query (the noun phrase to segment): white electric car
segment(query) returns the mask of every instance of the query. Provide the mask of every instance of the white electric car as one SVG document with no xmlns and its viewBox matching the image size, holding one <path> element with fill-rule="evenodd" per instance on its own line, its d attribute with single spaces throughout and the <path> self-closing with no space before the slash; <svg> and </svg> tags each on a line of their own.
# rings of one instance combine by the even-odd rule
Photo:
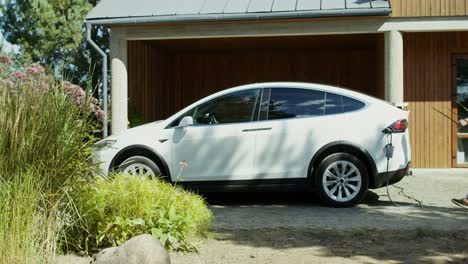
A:
<svg viewBox="0 0 468 264">
<path fill-rule="evenodd" d="M 262 83 L 242 86 L 222 91 L 207 97 L 183 109 L 166 120 L 155 122 L 131 129 L 122 134 L 109 137 L 97 143 L 95 158 L 104 174 L 117 171 L 136 176 L 158 176 L 170 182 L 178 182 L 187 187 L 207 191 L 227 191 L 275 189 L 280 190 L 304 189 L 317 191 L 325 204 L 337 207 L 348 207 L 359 203 L 369 188 L 377 188 L 400 181 L 408 173 L 411 153 L 407 128 L 408 112 L 375 98 L 352 91 L 324 85 L 301 83 Z M 181 161 L 189 165 L 181 171 Z"/>
</svg>

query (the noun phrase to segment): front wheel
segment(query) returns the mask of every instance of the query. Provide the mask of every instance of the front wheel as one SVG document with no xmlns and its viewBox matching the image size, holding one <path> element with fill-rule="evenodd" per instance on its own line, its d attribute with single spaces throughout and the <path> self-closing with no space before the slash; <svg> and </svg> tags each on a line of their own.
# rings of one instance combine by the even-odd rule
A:
<svg viewBox="0 0 468 264">
<path fill-rule="evenodd" d="M 368 188 L 368 175 L 364 163 L 353 155 L 346 153 L 336 153 L 327 157 L 321 162 L 315 175 L 321 201 L 330 206 L 337 207 L 350 207 L 359 203 L 364 197 Z"/>
<path fill-rule="evenodd" d="M 133 156 L 125 160 L 118 166 L 118 170 L 122 172 L 125 175 L 137 177 L 148 177 L 153 178 L 161 175 L 161 171 L 155 162 L 148 158 L 143 156 Z"/>
</svg>

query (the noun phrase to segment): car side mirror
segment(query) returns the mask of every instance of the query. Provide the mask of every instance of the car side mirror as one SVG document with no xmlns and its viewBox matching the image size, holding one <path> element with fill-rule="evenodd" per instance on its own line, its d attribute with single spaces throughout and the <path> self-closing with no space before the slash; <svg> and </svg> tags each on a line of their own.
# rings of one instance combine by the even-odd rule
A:
<svg viewBox="0 0 468 264">
<path fill-rule="evenodd" d="M 187 116 L 183 117 L 178 126 L 178 128 L 182 128 L 190 126 L 193 126 L 194 122 L 193 117 L 191 116 Z"/>
</svg>

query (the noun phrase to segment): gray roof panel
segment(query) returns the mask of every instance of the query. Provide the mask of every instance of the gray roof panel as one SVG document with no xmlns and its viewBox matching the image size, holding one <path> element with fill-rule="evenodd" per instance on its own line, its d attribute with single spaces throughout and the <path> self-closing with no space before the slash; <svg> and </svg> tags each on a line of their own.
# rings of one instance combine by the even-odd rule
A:
<svg viewBox="0 0 468 264">
<path fill-rule="evenodd" d="M 204 3 L 204 0 L 181 0 L 180 4 L 178 6 L 176 15 L 180 15 L 199 14 L 201 10 Z"/>
<path fill-rule="evenodd" d="M 124 0 L 101 0 L 97 6 L 86 16 L 89 17 L 96 17 L 94 16 L 106 18 L 119 17 L 128 17 L 130 16 L 129 12 L 129 8 L 132 7 L 131 2 Z M 112 9 L 107 7 L 112 6 Z"/>
<path fill-rule="evenodd" d="M 97 24 L 115 24 L 173 22 L 180 22 L 242 20 L 303 18 L 308 17 L 360 16 L 376 16 L 389 15 L 391 11 L 388 0 L 131 0 L 101 0 L 97 6 L 86 16 L 86 22 Z"/>
<path fill-rule="evenodd" d="M 152 7 L 152 9 L 150 10 L 148 10 L 148 7 L 154 5 L 152 4 L 156 1 L 152 0 L 141 0 L 142 4 L 133 6 L 132 7 L 130 11 L 132 13 L 129 15 L 134 16 L 145 16 L 147 15 L 149 11 L 153 14 L 156 9 L 156 6 Z"/>
<path fill-rule="evenodd" d="M 246 13 L 249 6 L 250 0 L 228 0 L 228 2 L 226 5 L 223 13 Z"/>
<path fill-rule="evenodd" d="M 321 0 L 298 0 L 297 3 L 297 10 L 320 10 L 321 8 Z"/>
<path fill-rule="evenodd" d="M 223 13 L 224 7 L 226 6 L 227 2 L 227 0 L 205 0 L 205 2 L 200 12 L 202 14 L 216 14 Z"/>
<path fill-rule="evenodd" d="M 346 0 L 347 8 L 371 8 L 370 1 L 368 0 Z"/>
<path fill-rule="evenodd" d="M 288 11 L 294 11 L 296 10 L 296 6 L 297 0 L 274 0 L 273 6 L 272 9 L 273 12 Z"/>
<path fill-rule="evenodd" d="M 177 11 L 177 7 L 181 1 L 182 0 L 174 0 L 170 1 L 164 0 L 155 0 L 153 4 L 155 8 L 151 8 L 152 12 L 152 16 L 172 15 L 175 15 Z"/>
<path fill-rule="evenodd" d="M 346 7 L 346 3 L 345 5 L 346 0 L 324 0 L 326 1 L 322 1 L 322 9 L 345 9 Z"/>
<path fill-rule="evenodd" d="M 273 0 L 251 0 L 250 3 L 249 7 L 247 11 L 248 12 L 271 12 L 273 3 Z"/>
</svg>

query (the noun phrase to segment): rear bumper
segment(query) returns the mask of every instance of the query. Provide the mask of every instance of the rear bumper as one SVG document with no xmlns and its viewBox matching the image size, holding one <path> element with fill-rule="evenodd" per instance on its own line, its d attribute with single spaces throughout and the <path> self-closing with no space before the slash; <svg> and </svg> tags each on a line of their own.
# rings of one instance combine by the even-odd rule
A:
<svg viewBox="0 0 468 264">
<path fill-rule="evenodd" d="M 409 162 L 405 168 L 399 170 L 393 171 L 389 171 L 388 174 L 388 181 L 389 185 L 395 184 L 396 183 L 400 181 L 407 175 L 409 175 L 410 168 L 411 163 Z M 383 172 L 385 173 L 380 173 L 375 176 L 373 186 L 370 187 L 374 189 L 379 188 L 383 187 L 387 185 L 387 172 Z"/>
</svg>

